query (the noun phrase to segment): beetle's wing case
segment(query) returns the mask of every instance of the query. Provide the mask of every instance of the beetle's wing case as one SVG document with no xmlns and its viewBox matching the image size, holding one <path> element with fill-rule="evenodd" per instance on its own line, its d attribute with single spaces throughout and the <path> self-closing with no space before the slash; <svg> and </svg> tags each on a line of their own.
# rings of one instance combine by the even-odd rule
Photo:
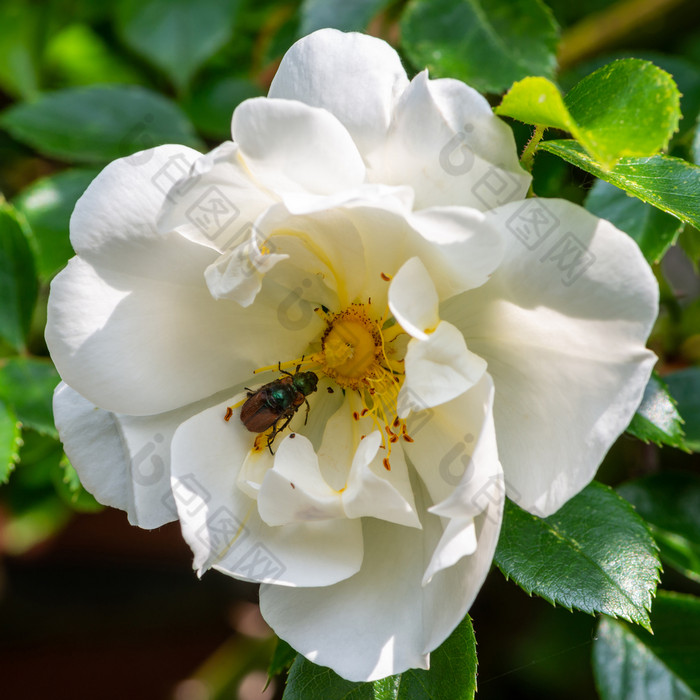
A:
<svg viewBox="0 0 700 700">
<path fill-rule="evenodd" d="M 266 430 L 276 422 L 279 417 L 279 412 L 269 406 L 267 398 L 267 393 L 264 387 L 248 398 L 248 400 L 242 405 L 240 417 L 243 424 L 250 432 L 260 433 Z"/>
</svg>

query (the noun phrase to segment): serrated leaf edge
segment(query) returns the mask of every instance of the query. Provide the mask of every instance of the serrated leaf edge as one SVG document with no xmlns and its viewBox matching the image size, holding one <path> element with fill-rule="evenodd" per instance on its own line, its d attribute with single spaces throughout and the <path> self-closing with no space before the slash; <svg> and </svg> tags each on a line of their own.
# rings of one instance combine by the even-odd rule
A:
<svg viewBox="0 0 700 700">
<path fill-rule="evenodd" d="M 647 600 L 641 604 L 644 615 L 641 620 L 634 620 L 622 613 L 610 613 L 599 610 L 590 610 L 567 604 L 553 597 L 536 592 L 534 588 L 521 583 L 514 577 L 507 574 L 497 560 L 494 558 L 495 565 L 507 580 L 511 580 L 530 596 L 536 595 L 549 603 L 554 607 L 563 608 L 572 613 L 574 609 L 592 616 L 604 615 L 613 619 L 622 619 L 632 624 L 638 624 L 653 634 L 651 627 L 649 614 L 661 579 L 660 574 L 663 570 L 659 554 L 660 550 L 646 520 L 636 512 L 635 507 L 609 486 L 596 482 L 591 482 L 617 497 L 621 503 L 637 516 L 648 536 L 656 557 L 653 580 L 656 584 L 653 589 L 647 592 Z M 594 561 L 587 555 L 580 550 L 572 548 L 593 564 L 622 592 L 633 608 L 639 610 L 639 606 L 631 600 L 624 590 Z M 545 519 L 524 511 L 530 517 L 545 524 L 556 537 L 567 542 L 576 540 L 564 538 L 561 533 L 553 528 Z"/>
</svg>

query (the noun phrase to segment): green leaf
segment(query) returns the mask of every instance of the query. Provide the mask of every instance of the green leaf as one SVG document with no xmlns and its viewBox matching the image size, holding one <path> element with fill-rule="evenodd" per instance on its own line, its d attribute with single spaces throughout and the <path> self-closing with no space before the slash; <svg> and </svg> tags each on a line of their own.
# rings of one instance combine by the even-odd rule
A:
<svg viewBox="0 0 700 700">
<path fill-rule="evenodd" d="M 410 0 L 401 20 L 402 45 L 410 60 L 420 69 L 426 67 L 437 77 L 452 77 L 462 80 L 481 92 L 501 92 L 515 81 L 530 75 L 552 76 L 556 67 L 555 55 L 558 37 L 558 29 L 549 9 L 538 0 Z"/>
<path fill-rule="evenodd" d="M 0 337 L 18 351 L 24 350 L 26 341 L 37 296 L 38 287 L 34 257 L 28 238 L 29 233 L 13 207 L 0 202 L 0 301 Z"/>
<path fill-rule="evenodd" d="M 12 357 L 0 363 L 0 398 L 8 403 L 24 426 L 32 428 L 40 433 L 58 439 L 58 434 L 54 425 L 52 408 L 53 392 L 60 379 L 52 364 L 48 361 L 22 357 Z"/>
<path fill-rule="evenodd" d="M 234 110 L 243 100 L 262 95 L 262 92 L 258 86 L 249 80 L 234 77 L 217 75 L 198 83 L 191 94 L 183 103 L 183 107 L 199 131 L 208 136 L 224 139 L 231 139 L 231 118 Z"/>
<path fill-rule="evenodd" d="M 32 547 L 52 536 L 66 524 L 72 512 L 56 493 L 53 481 L 53 472 L 57 468 L 63 452 L 60 442 L 52 437 L 41 435 L 33 430 L 27 429 L 22 432 L 23 444 L 20 451 L 19 465 L 4 492 L 4 499 L 8 506 L 11 516 L 8 522 L 4 524 L 4 534 L 8 548 L 13 554 L 22 554 Z"/>
<path fill-rule="evenodd" d="M 18 0 L 4 0 L 0 5 L 0 86 L 9 94 L 27 99 L 38 93 L 40 77 L 39 72 L 39 58 L 38 33 L 40 13 L 26 1 Z"/>
<path fill-rule="evenodd" d="M 647 443 L 652 442 L 658 445 L 668 445 L 687 450 L 683 428 L 683 421 L 676 408 L 675 402 L 669 393 L 667 385 L 654 371 L 645 389 L 642 401 L 626 432 Z"/>
<path fill-rule="evenodd" d="M 280 674 L 288 670 L 296 658 L 298 654 L 288 643 L 278 638 L 268 670 L 268 676 L 271 678 Z"/>
<path fill-rule="evenodd" d="M 639 246 L 649 263 L 658 263 L 670 247 L 675 244 L 683 228 L 684 224 L 675 217 L 637 199 L 628 195 L 622 190 L 602 180 L 596 180 L 585 201 L 585 208 L 592 213 L 609 221 L 632 237 Z"/>
<path fill-rule="evenodd" d="M 7 484 L 10 474 L 19 460 L 19 449 L 21 446 L 21 427 L 17 420 L 16 416 L 12 410 L 7 404 L 0 400 L 0 484 Z"/>
<path fill-rule="evenodd" d="M 301 7 L 301 18 L 300 35 L 304 36 L 324 27 L 330 27 L 345 31 L 360 31 L 366 28 L 372 18 L 388 5 L 391 0 L 354 0 L 350 3 L 345 0 L 303 0 Z"/>
<path fill-rule="evenodd" d="M 47 495 L 55 496 L 55 491 L 53 485 L 53 472 L 58 466 L 64 454 L 63 447 L 57 438 L 25 427 L 22 434 L 22 443 L 19 462 L 21 466 L 14 477 L 11 486 L 15 488 L 12 493 L 13 497 L 11 504 L 14 510 L 20 510 L 30 505 L 32 501 Z"/>
<path fill-rule="evenodd" d="M 573 133 L 580 128 L 569 113 L 559 88 L 549 79 L 542 77 L 527 77 L 512 85 L 494 111 L 498 115 L 507 116 L 522 122 L 556 128 Z"/>
<path fill-rule="evenodd" d="M 648 476 L 623 484 L 617 488 L 617 492 L 634 505 L 638 513 L 649 523 L 660 550 L 662 559 L 689 577 L 700 582 L 700 476 L 690 473 L 672 473 L 667 472 Z"/>
<path fill-rule="evenodd" d="M 700 693 L 700 598 L 663 591 L 659 591 L 652 613 L 653 635 L 623 622 L 602 618 L 598 628 L 593 653 L 594 669 L 598 691 L 603 700 L 637 700 L 644 699 L 685 700 L 699 700 Z"/>
<path fill-rule="evenodd" d="M 624 158 L 612 169 L 607 171 L 587 154 L 579 144 L 572 140 L 554 140 L 541 142 L 540 149 L 554 154 L 572 164 L 626 191 L 642 200 L 695 226 L 700 228 L 700 167 L 692 165 L 681 159 L 664 155 L 658 155 L 647 158 Z"/>
<path fill-rule="evenodd" d="M 78 474 L 71 464 L 67 457 L 64 454 L 52 472 L 54 485 L 59 496 L 74 510 L 78 512 L 92 513 L 103 510 L 103 506 L 97 502 L 95 498 L 85 490 L 80 481 Z"/>
<path fill-rule="evenodd" d="M 665 148 L 678 128 L 680 117 L 680 94 L 672 76 L 650 62 L 637 59 L 622 59 L 602 67 L 578 83 L 566 94 L 565 101 L 567 108 L 583 137 L 581 141 L 594 158 L 606 167 L 613 165 L 620 157 L 636 157 L 653 155 Z"/>
<path fill-rule="evenodd" d="M 546 78 L 529 77 L 515 84 L 495 110 L 497 114 L 511 117 L 524 122 L 568 131 L 604 169 L 608 169 L 624 156 L 651 156 L 665 148 L 678 128 L 680 116 L 680 94 L 671 76 L 650 62 L 637 59 L 621 59 L 595 71 L 574 86 L 563 99 L 557 87 Z"/>
<path fill-rule="evenodd" d="M 686 226 L 683 231 L 679 239 L 679 244 L 693 265 L 696 273 L 700 272 L 700 231 L 692 226 Z"/>
<path fill-rule="evenodd" d="M 558 75 L 559 84 L 563 87 L 567 84 L 571 87 L 594 71 L 615 60 L 633 58 L 649 61 L 669 74 L 673 79 L 680 93 L 680 109 L 682 116 L 678 129 L 670 144 L 685 142 L 694 129 L 694 125 L 700 110 L 700 69 L 693 63 L 680 57 L 647 50 L 629 50 L 596 56 L 590 60 L 575 64 L 563 74 Z"/>
<path fill-rule="evenodd" d="M 359 683 L 347 680 L 337 675 L 329 668 L 317 666 L 299 655 L 291 667 L 283 697 L 283 700 L 309 700 L 313 698 L 323 698 L 323 700 L 378 700 L 374 692 L 374 685 L 370 683 Z"/>
<path fill-rule="evenodd" d="M 507 500 L 504 520 L 494 561 L 507 578 L 511 578 L 529 594 L 535 593 L 552 603 L 590 613 L 600 612 L 649 626 L 648 612 L 658 579 L 659 562 L 654 542 L 645 523 L 627 502 L 606 486 L 594 482 L 550 516 L 541 520 Z"/>
<path fill-rule="evenodd" d="M 37 264 L 39 276 L 47 281 L 57 273 L 74 254 L 69 238 L 69 220 L 76 202 L 99 172 L 97 169 L 72 169 L 38 180 L 22 191 L 13 203 L 28 221 L 37 244 Z"/>
<path fill-rule="evenodd" d="M 477 663 L 476 642 L 470 618 L 466 616 L 448 639 L 435 651 L 431 654 L 431 666 L 429 670 L 410 670 L 398 676 L 395 685 L 396 693 L 385 697 L 398 700 L 470 700 L 475 697 L 476 689 Z"/>
<path fill-rule="evenodd" d="M 5 128 L 14 138 L 35 148 L 45 155 L 71 162 L 101 163 L 132 154 L 137 151 L 166 143 L 179 143 L 199 148 L 201 144 L 187 118 L 177 105 L 161 95 L 139 86 L 96 86 L 67 89 L 45 94 L 34 102 L 14 105 L 0 115 L 0 127 Z"/>
<path fill-rule="evenodd" d="M 444 643 L 431 654 L 431 670 L 412 670 L 371 683 L 353 683 L 342 678 L 329 669 L 315 665 L 299 655 L 291 667 L 283 700 L 308 700 L 317 698 L 325 700 L 472 700 L 476 690 L 476 670 L 477 666 L 476 643 L 470 618 L 467 616 Z"/>
<path fill-rule="evenodd" d="M 231 39 L 239 0 L 151 0 L 145 3 L 140 0 L 122 0 L 118 7 L 118 28 L 124 40 L 130 47 L 164 71 L 179 90 L 184 90 L 199 67 L 221 47 Z"/>
<path fill-rule="evenodd" d="M 87 24 L 72 24 L 56 34 L 46 46 L 44 61 L 47 73 L 53 76 L 52 84 L 63 87 L 101 83 L 115 83 L 142 84 L 144 80 L 137 70 L 118 54 L 112 51 L 106 41 Z"/>
<path fill-rule="evenodd" d="M 670 392 L 676 402 L 678 410 L 684 421 L 685 442 L 688 448 L 696 452 L 700 452 L 700 367 L 692 367 L 669 374 L 665 378 Z"/>
</svg>

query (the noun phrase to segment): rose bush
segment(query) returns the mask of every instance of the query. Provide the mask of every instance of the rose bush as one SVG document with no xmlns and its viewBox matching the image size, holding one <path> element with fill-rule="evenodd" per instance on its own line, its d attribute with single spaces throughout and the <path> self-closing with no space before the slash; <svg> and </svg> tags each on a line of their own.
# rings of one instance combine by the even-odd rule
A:
<svg viewBox="0 0 700 700">
<path fill-rule="evenodd" d="M 74 208 L 70 236 L 76 255 L 52 284 L 46 339 L 63 381 L 54 394 L 55 419 L 67 453 L 83 483 L 102 503 L 126 510 L 131 523 L 151 529 L 178 518 L 200 574 L 210 568 L 261 584 L 260 608 L 273 629 L 304 655 L 352 680 L 374 679 L 429 664 L 429 655 L 463 619 L 488 571 L 499 534 L 504 494 L 537 515 L 549 515 L 591 481 L 602 457 L 633 416 L 656 357 L 643 347 L 656 315 L 658 287 L 637 246 L 627 235 L 565 200 L 525 199 L 531 178 L 519 165 L 512 133 L 478 93 L 456 80 L 430 80 L 424 71 L 409 81 L 394 49 L 375 38 L 323 29 L 299 41 L 286 53 L 266 97 L 244 101 L 233 113 L 232 139 L 205 156 L 183 146 L 161 146 L 112 163 L 97 177 Z M 320 382 L 283 431 L 251 432 L 240 418 L 241 405 L 262 386 L 298 371 L 315 373 Z"/>
</svg>

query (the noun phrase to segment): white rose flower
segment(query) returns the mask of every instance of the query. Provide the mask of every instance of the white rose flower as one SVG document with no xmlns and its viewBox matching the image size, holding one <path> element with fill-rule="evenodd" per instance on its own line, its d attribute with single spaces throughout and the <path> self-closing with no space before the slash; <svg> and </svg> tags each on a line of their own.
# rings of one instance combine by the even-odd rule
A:
<svg viewBox="0 0 700 700">
<path fill-rule="evenodd" d="M 456 80 L 429 80 L 425 71 L 409 82 L 396 53 L 384 41 L 325 29 L 300 40 L 284 57 L 267 97 L 244 101 L 233 113 L 232 140 L 205 156 L 182 146 L 162 146 L 110 164 L 79 200 L 70 223 L 75 256 L 52 284 L 46 338 L 63 382 L 55 392 L 55 417 L 65 448 L 84 484 L 102 503 L 124 509 L 132 523 L 150 529 L 178 518 L 200 574 L 210 568 L 261 584 L 261 612 L 276 632 L 304 655 L 350 679 L 367 681 L 421 666 L 464 617 L 488 571 L 499 534 L 504 491 L 522 507 L 544 517 L 590 482 L 603 456 L 634 414 L 656 357 L 643 347 L 656 315 L 658 289 L 640 251 L 628 236 L 568 201 L 524 199 L 531 178 L 520 168 L 511 132 L 478 93 Z"/>
</svg>

